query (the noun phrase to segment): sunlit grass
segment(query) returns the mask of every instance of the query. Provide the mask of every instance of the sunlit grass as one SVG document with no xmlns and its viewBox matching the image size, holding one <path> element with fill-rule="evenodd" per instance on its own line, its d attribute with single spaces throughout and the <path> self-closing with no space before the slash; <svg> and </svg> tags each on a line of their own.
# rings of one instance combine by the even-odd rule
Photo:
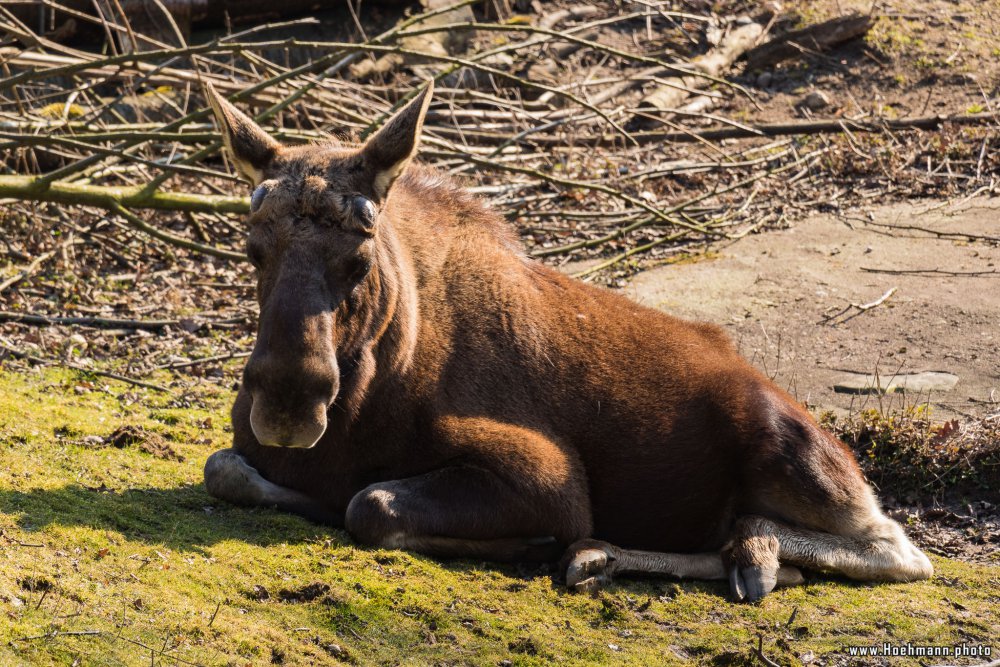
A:
<svg viewBox="0 0 1000 667">
<path fill-rule="evenodd" d="M 463 561 L 441 562 L 408 553 L 359 548 L 344 533 L 273 511 L 235 508 L 208 497 L 200 481 L 205 456 L 227 443 L 229 391 L 200 387 L 191 408 L 177 408 L 176 397 L 123 395 L 122 386 L 77 394 L 78 376 L 58 371 L 19 374 L 0 370 L 0 612 L 0 664 L 118 665 L 125 664 L 290 665 L 331 663 L 520 665 L 565 664 L 750 664 L 760 634 L 766 655 L 783 664 L 842 653 L 853 644 L 988 642 L 1000 621 L 999 568 L 935 558 L 936 579 L 911 585 L 862 585 L 815 577 L 805 586 L 775 593 L 757 607 L 731 604 L 722 583 L 678 583 L 665 580 L 622 581 L 598 598 L 567 594 L 552 581 L 550 569 Z M 87 436 L 105 436 L 123 424 L 139 425 L 162 436 L 185 461 L 158 458 L 132 447 L 118 449 L 88 444 Z"/>
</svg>

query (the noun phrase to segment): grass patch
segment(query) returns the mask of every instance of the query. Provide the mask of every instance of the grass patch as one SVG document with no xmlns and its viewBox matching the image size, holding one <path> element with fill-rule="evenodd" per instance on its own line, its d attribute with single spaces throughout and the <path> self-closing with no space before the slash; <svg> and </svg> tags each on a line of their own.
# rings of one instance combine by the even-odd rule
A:
<svg viewBox="0 0 1000 667">
<path fill-rule="evenodd" d="M 806 586 L 774 593 L 758 607 L 728 603 L 723 583 L 622 580 L 597 598 L 567 594 L 552 582 L 550 570 L 467 561 L 440 562 L 409 553 L 358 548 L 346 534 L 273 511 L 235 508 L 208 497 L 201 482 L 201 467 L 209 453 L 227 444 L 229 392 L 207 387 L 181 399 L 97 389 L 77 394 L 77 376 L 50 369 L 28 374 L 0 373 L 0 530 L 0 664 L 200 664 L 209 665 L 332 664 L 613 665 L 702 663 L 724 665 L 754 664 L 753 648 L 761 635 L 765 654 L 784 665 L 816 659 L 844 661 L 850 645 L 988 643 L 1000 621 L 1000 569 L 935 557 L 938 574 L 930 581 L 907 585 L 863 585 L 813 575 Z M 124 425 L 167 440 L 180 457 L 160 457 L 137 446 L 95 446 Z M 918 664 L 917 659 L 901 659 L 892 664 Z"/>
</svg>

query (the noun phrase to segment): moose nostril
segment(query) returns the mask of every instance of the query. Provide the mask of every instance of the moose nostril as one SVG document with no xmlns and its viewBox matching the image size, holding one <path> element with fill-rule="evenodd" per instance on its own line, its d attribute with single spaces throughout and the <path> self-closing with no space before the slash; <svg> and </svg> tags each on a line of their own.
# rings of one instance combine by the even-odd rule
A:
<svg viewBox="0 0 1000 667">
<path fill-rule="evenodd" d="M 252 397 L 250 420 L 252 430 L 259 443 L 265 446 L 299 448 L 312 448 L 325 433 L 327 424 L 325 405 L 314 405 L 311 409 L 299 410 L 292 412 L 282 409 L 277 409 L 262 398 L 260 394 L 255 393 Z"/>
</svg>

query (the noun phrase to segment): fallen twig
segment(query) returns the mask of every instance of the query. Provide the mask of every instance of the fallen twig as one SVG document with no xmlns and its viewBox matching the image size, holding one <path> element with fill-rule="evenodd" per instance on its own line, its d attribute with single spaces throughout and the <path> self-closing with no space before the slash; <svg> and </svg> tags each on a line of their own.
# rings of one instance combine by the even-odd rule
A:
<svg viewBox="0 0 1000 667">
<path fill-rule="evenodd" d="M 137 329 L 157 331 L 169 326 L 177 326 L 181 323 L 177 320 L 143 320 L 93 317 L 65 317 L 6 311 L 0 311 L 0 321 L 42 325 L 80 325 L 101 328 L 114 328 Z"/>
<path fill-rule="evenodd" d="M 865 35 L 874 24 L 877 17 L 870 14 L 855 13 L 838 17 L 781 35 L 746 52 L 747 69 L 752 70 L 768 66 L 788 58 L 800 55 L 804 50 L 823 51 L 849 40 Z"/>
<path fill-rule="evenodd" d="M 953 271 L 938 269 L 882 269 L 866 267 L 860 267 L 860 270 L 871 273 L 878 273 L 896 275 L 938 275 L 958 277 L 971 277 L 995 274 L 1000 273 L 997 269 L 985 271 Z"/>
<path fill-rule="evenodd" d="M 106 634 L 100 630 L 90 630 L 68 631 L 54 630 L 44 634 L 17 638 L 10 641 L 13 643 L 27 641 L 32 641 L 42 639 L 53 639 L 60 636 L 93 636 Z"/>
<path fill-rule="evenodd" d="M 55 251 L 49 251 L 39 255 L 27 266 L 17 274 L 1 282 L 0 283 L 0 294 L 2 294 L 6 289 L 22 280 L 30 275 L 44 262 L 55 255 Z"/>
<path fill-rule="evenodd" d="M 768 667 L 780 667 L 780 665 L 766 656 L 763 652 L 763 635 L 758 633 L 758 639 L 757 646 L 753 647 L 754 655 L 764 664 Z"/>
<path fill-rule="evenodd" d="M 59 365 L 74 370 L 116 380 L 137 386 L 165 393 L 171 393 L 170 389 L 164 386 L 139 380 L 115 373 L 87 367 L 59 360 L 52 360 L 36 357 L 14 349 L 0 343 L 0 351 L 14 357 L 34 364 L 45 365 Z"/>
<path fill-rule="evenodd" d="M 882 304 L 892 296 L 897 291 L 898 287 L 892 287 L 876 300 L 865 304 L 858 304 L 852 303 L 836 313 L 821 320 L 816 324 L 825 324 L 839 318 L 847 313 L 852 309 L 857 309 L 857 311 L 836 323 L 841 324 L 849 320 Z"/>
<path fill-rule="evenodd" d="M 249 357 L 252 352 L 232 352 L 232 353 L 217 355 L 168 364 L 165 364 L 155 367 L 159 370 L 176 370 L 206 363 L 210 363 L 220 361 L 224 361 Z"/>
</svg>

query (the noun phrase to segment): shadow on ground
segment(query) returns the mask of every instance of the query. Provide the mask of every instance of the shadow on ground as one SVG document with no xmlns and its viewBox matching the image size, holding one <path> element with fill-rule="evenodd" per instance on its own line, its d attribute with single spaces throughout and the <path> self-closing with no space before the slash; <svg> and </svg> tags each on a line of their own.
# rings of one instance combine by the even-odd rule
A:
<svg viewBox="0 0 1000 667">
<path fill-rule="evenodd" d="M 302 543 L 329 540 L 332 547 L 352 547 L 375 556 L 375 560 L 423 560 L 452 573 L 489 572 L 527 581 L 542 577 L 550 578 L 552 591 L 566 592 L 555 563 L 521 563 L 513 564 L 455 559 L 443 560 L 410 553 L 384 557 L 384 550 L 361 547 L 355 544 L 344 530 L 317 524 L 287 513 L 261 508 L 243 508 L 215 501 L 199 484 L 166 489 L 147 487 L 119 491 L 75 485 L 25 491 L 0 490 L 0 512 L 14 518 L 19 528 L 27 533 L 39 533 L 52 526 L 81 527 L 117 532 L 127 539 L 178 550 L 205 554 L 205 548 L 224 541 L 233 540 L 259 546 Z M 619 593 L 669 599 L 681 593 L 702 593 L 729 600 L 728 582 L 696 581 L 677 582 L 668 578 L 645 577 L 614 580 L 607 588 Z M 807 583 L 830 580 L 829 576 L 808 574 Z M 852 586 L 871 586 L 836 577 L 839 582 Z"/>
<path fill-rule="evenodd" d="M 259 546 L 329 539 L 338 544 L 352 544 L 345 531 L 311 523 L 293 515 L 262 508 L 247 509 L 221 503 L 210 497 L 202 484 L 167 488 L 138 487 L 120 491 L 104 488 L 95 489 L 77 485 L 27 490 L 0 490 L 0 512 L 14 517 L 19 527 L 29 533 L 42 531 L 50 526 L 85 526 L 93 529 L 115 531 L 132 540 L 161 545 L 180 550 L 200 551 L 205 547 L 227 540 L 239 540 Z"/>
</svg>

